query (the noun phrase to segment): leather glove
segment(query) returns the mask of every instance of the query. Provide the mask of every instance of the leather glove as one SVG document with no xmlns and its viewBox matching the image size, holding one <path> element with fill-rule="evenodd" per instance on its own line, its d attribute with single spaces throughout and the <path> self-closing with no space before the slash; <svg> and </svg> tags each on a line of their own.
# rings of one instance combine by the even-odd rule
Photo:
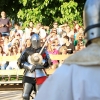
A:
<svg viewBox="0 0 100 100">
<path fill-rule="evenodd" d="M 43 69 L 45 67 L 42 65 L 37 65 L 35 69 Z"/>
</svg>

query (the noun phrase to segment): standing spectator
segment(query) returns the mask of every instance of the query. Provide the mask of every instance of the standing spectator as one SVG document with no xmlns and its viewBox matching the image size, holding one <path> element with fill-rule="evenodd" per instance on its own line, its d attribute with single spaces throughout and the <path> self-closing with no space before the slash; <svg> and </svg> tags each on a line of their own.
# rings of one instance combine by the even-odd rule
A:
<svg viewBox="0 0 100 100">
<path fill-rule="evenodd" d="M 6 17 L 6 13 L 3 11 L 1 12 L 0 25 L 0 31 L 2 34 L 2 36 L 9 36 L 10 32 L 10 28 L 12 25 L 9 18 Z"/>
<path fill-rule="evenodd" d="M 31 21 L 30 20 L 28 27 L 29 28 L 34 28 L 34 23 Z"/>
<path fill-rule="evenodd" d="M 66 31 L 67 35 L 69 38 L 73 35 L 74 35 L 74 32 L 68 24 L 66 27 L 65 33 Z"/>
<path fill-rule="evenodd" d="M 74 28 L 74 38 L 75 40 L 78 34 L 78 32 L 80 28 L 79 24 L 76 22 Z"/>
<path fill-rule="evenodd" d="M 22 40 L 22 41 L 26 42 L 24 40 L 28 39 L 26 38 L 31 38 L 31 34 L 34 28 L 34 23 L 31 21 L 30 20 L 28 27 L 25 28 L 25 31 L 23 35 Z"/>
<path fill-rule="evenodd" d="M 48 26 L 42 26 L 43 30 L 44 28 L 47 34 L 48 35 L 50 31 L 50 27 Z"/>
<path fill-rule="evenodd" d="M 33 29 L 33 33 L 34 32 L 38 34 L 40 33 L 41 23 L 37 23 L 36 27 Z"/>
<path fill-rule="evenodd" d="M 58 24 L 59 23 L 55 22 L 53 24 L 53 28 L 50 30 L 52 31 L 52 29 L 55 29 L 57 30 L 57 34 L 61 37 L 62 30 L 59 26 L 58 28 Z"/>
<path fill-rule="evenodd" d="M 64 40 L 63 38 L 68 35 L 66 34 L 68 33 L 62 32 L 62 34 L 60 38 L 59 39 L 60 46 L 61 45 L 65 44 L 64 43 L 63 39 Z"/>
<path fill-rule="evenodd" d="M 14 28 L 15 26 L 15 34 L 20 34 L 20 35 L 22 39 L 23 33 L 23 32 L 19 23 L 15 23 Z"/>
<path fill-rule="evenodd" d="M 58 26 L 62 29 L 63 32 L 66 32 L 66 27 L 67 29 L 68 23 L 66 22 L 63 24 Z"/>
<path fill-rule="evenodd" d="M 42 42 L 45 42 L 46 35 L 47 35 L 45 30 L 41 24 L 42 23 L 37 23 L 36 27 L 33 29 L 33 32 L 39 34 L 40 35 L 40 39 L 44 41 Z"/>
</svg>

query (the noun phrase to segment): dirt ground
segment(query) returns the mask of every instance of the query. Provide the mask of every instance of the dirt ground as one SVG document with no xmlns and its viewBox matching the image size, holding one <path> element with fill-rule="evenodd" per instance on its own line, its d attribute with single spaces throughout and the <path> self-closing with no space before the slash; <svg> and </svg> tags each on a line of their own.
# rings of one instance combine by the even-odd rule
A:
<svg viewBox="0 0 100 100">
<path fill-rule="evenodd" d="M 22 90 L 14 90 L 12 91 L 0 91 L 0 100 L 22 100 Z M 32 100 L 32 98 L 29 99 Z"/>
</svg>

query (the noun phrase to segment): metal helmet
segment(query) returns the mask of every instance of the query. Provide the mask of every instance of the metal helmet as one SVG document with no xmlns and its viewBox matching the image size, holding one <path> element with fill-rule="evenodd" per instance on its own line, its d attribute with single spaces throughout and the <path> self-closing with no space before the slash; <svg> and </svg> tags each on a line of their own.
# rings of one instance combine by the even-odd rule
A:
<svg viewBox="0 0 100 100">
<path fill-rule="evenodd" d="M 84 33 L 87 40 L 87 45 L 92 42 L 91 41 L 91 40 L 96 38 L 100 37 L 100 0 L 87 0 L 84 7 L 83 16 L 83 20 L 85 29 Z"/>
<path fill-rule="evenodd" d="M 38 34 L 34 34 L 31 36 L 31 40 L 32 46 L 34 49 L 38 49 L 40 46 L 40 38 Z"/>
</svg>

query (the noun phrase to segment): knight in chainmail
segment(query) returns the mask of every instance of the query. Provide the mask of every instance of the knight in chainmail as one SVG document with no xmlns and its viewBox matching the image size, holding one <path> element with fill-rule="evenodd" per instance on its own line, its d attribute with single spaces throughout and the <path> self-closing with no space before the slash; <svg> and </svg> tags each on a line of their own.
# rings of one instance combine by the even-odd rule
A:
<svg viewBox="0 0 100 100">
<path fill-rule="evenodd" d="M 33 89 L 35 91 L 39 89 L 41 85 L 45 80 L 47 78 L 47 74 L 46 73 L 45 68 L 48 68 L 49 66 L 49 61 L 48 63 L 49 58 L 48 54 L 45 48 L 42 51 L 40 55 L 39 53 L 40 51 L 42 47 L 41 47 L 40 43 L 40 39 L 39 35 L 34 33 L 31 37 L 31 46 L 25 49 L 22 53 L 18 60 L 18 65 L 22 70 L 22 68 L 25 69 L 23 79 L 23 93 L 22 98 L 23 96 L 23 100 L 29 100 L 30 96 L 30 95 Z"/>
</svg>

